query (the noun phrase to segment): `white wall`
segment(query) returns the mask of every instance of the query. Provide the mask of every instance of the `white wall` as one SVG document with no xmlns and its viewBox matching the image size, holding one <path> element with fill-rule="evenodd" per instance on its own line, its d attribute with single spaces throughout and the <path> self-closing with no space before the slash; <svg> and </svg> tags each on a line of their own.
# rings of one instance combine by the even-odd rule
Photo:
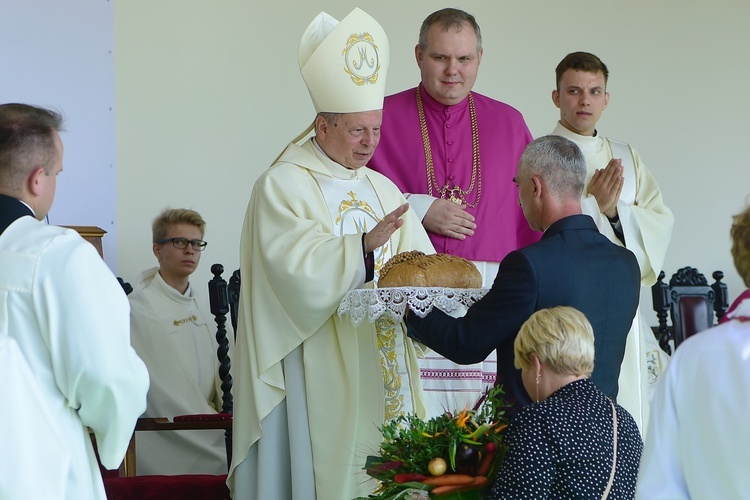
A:
<svg viewBox="0 0 750 500">
<path fill-rule="evenodd" d="M 208 280 L 210 263 L 221 262 L 231 269 L 238 267 L 239 231 L 254 181 L 291 139 L 311 122 L 314 112 L 297 67 L 297 45 L 306 26 L 321 9 L 340 19 L 358 4 L 382 23 L 391 41 L 391 65 L 388 77 L 389 93 L 413 86 L 419 80 L 413 53 L 421 20 L 432 11 L 450 5 L 427 0 L 395 1 L 361 4 L 343 0 L 250 2 L 246 0 L 127 0 L 115 4 L 117 137 L 118 259 L 120 274 L 132 280 L 141 270 L 156 263 L 150 251 L 150 221 L 165 205 L 191 207 L 202 213 L 208 222 L 208 246 L 195 282 Z M 750 4 L 738 1 L 637 0 L 614 2 L 571 0 L 563 2 L 532 0 L 521 2 L 477 0 L 460 2 L 460 7 L 474 14 L 482 27 L 485 49 L 476 90 L 510 103 L 523 112 L 535 137 L 550 132 L 559 116 L 550 99 L 556 63 L 570 51 L 583 50 L 598 54 L 610 68 L 611 103 L 598 127 L 603 134 L 634 144 L 653 172 L 677 221 L 664 268 L 668 275 L 685 265 L 695 266 L 709 276 L 714 269 L 724 270 L 732 299 L 744 288 L 731 263 L 728 233 L 732 214 L 740 211 L 750 190 L 750 176 L 744 142 L 750 110 L 750 94 L 745 90 L 750 74 L 746 53 L 750 37 L 744 25 L 750 17 Z"/>
</svg>

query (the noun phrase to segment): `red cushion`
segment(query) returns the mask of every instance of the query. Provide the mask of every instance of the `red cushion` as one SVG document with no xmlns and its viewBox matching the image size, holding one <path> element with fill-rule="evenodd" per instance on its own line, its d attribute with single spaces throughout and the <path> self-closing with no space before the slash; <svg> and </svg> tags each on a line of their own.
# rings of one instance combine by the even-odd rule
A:
<svg viewBox="0 0 750 500">
<path fill-rule="evenodd" d="M 108 500 L 172 500 L 230 500 L 229 491 L 226 485 L 226 475 L 179 475 L 171 476 L 161 475 L 109 478 L 103 480 Z"/>
</svg>

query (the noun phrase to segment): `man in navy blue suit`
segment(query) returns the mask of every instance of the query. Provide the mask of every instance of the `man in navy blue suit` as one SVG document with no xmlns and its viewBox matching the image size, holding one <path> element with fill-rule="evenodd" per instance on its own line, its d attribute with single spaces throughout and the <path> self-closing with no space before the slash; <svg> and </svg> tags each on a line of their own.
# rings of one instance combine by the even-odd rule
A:
<svg viewBox="0 0 750 500">
<path fill-rule="evenodd" d="M 514 181 L 519 189 L 519 203 L 531 228 L 545 233 L 539 242 L 508 254 L 503 260 L 490 291 L 461 318 L 453 318 L 436 309 L 422 319 L 411 313 L 408 317 L 409 335 L 454 362 L 468 364 L 484 360 L 493 349 L 497 350 L 498 384 L 503 384 L 508 399 L 516 410 L 531 401 L 521 382 L 520 372 L 514 368 L 514 339 L 522 324 L 537 310 L 561 305 L 574 307 L 584 313 L 593 326 L 595 335 L 595 366 L 590 380 L 603 392 L 613 398 L 617 397 L 619 372 L 625 349 L 626 339 L 639 300 L 640 272 L 635 256 L 628 250 L 613 243 L 600 233 L 592 218 L 581 213 L 581 197 L 586 175 L 586 163 L 580 149 L 570 140 L 557 136 L 546 136 L 535 140 L 528 145 L 519 161 Z"/>
</svg>

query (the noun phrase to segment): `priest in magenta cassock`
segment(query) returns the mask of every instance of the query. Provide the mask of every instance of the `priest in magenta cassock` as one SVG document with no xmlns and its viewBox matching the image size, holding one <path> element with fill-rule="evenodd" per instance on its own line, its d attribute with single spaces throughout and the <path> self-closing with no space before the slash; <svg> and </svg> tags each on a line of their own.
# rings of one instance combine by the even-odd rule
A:
<svg viewBox="0 0 750 500">
<path fill-rule="evenodd" d="M 473 91 L 483 53 L 480 27 L 472 15 L 459 9 L 445 8 L 430 14 L 423 22 L 415 54 L 422 80 L 418 86 L 387 97 L 384 104 L 382 142 L 368 166 L 388 176 L 405 194 L 427 229 L 437 252 L 452 254 L 474 261 L 483 276 L 483 286 L 489 288 L 496 278 L 499 263 L 508 253 L 538 241 L 542 234 L 530 229 L 517 202 L 518 194 L 513 181 L 518 160 L 532 137 L 521 113 L 509 105 Z M 485 387 L 494 383 L 497 368 L 494 350 L 482 364 L 458 365 L 430 351 L 421 362 L 423 382 L 431 415 L 474 405 Z"/>
</svg>

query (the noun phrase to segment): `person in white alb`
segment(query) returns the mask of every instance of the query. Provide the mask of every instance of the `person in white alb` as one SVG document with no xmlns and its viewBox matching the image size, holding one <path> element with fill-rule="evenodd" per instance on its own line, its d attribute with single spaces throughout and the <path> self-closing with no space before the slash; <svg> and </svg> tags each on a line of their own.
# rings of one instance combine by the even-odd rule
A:
<svg viewBox="0 0 750 500">
<path fill-rule="evenodd" d="M 131 306 L 131 343 L 146 364 L 151 378 L 145 417 L 172 417 L 193 414 L 214 414 L 221 411 L 221 381 L 218 374 L 217 342 L 214 335 L 214 322 L 194 293 L 189 277 L 197 269 L 204 247 L 205 222 L 197 212 L 187 209 L 166 209 L 152 222 L 153 252 L 160 266 L 143 272 L 129 298 Z M 182 430 L 159 432 L 140 432 L 136 434 L 137 459 L 136 470 L 139 475 L 162 474 L 225 474 L 227 470 L 226 446 L 223 430 Z"/>
<path fill-rule="evenodd" d="M 666 371 L 662 375 L 655 391 L 636 490 L 636 498 L 644 500 L 704 499 L 734 499 L 747 498 L 750 487 L 750 476 L 746 473 L 750 458 L 750 427 L 746 424 L 750 410 L 750 297 L 738 302 L 734 310 L 726 314 L 727 321 L 690 337 L 677 348 Z M 745 285 L 750 287 L 750 205 L 740 214 L 735 216 L 731 231 L 734 264 Z"/>
<path fill-rule="evenodd" d="M 552 133 L 570 139 L 580 147 L 586 159 L 588 174 L 582 202 L 583 213 L 590 215 L 601 232 L 616 244 L 623 245 L 635 254 L 641 270 L 641 285 L 646 288 L 654 284 L 661 270 L 670 240 L 674 220 L 671 210 L 664 204 L 661 192 L 653 176 L 643 163 L 637 151 L 629 145 L 603 137 L 597 131 L 596 124 L 609 103 L 609 94 L 606 88 L 609 73 L 605 64 L 595 55 L 584 52 L 575 52 L 567 55 L 556 67 L 556 88 L 552 93 L 552 100 L 560 110 L 560 120 Z M 666 367 L 669 358 L 660 348 L 640 306 L 629 335 L 625 355 L 620 372 L 618 402 L 632 414 L 643 433 L 647 422 L 649 401 L 660 372 Z"/>
<path fill-rule="evenodd" d="M 0 400 L 2 465 L 0 469 L 0 499 L 24 498 L 106 500 L 106 496 L 90 433 L 95 437 L 101 464 L 108 469 L 117 469 L 126 452 L 137 418 L 145 408 L 149 381 L 146 368 L 129 344 L 129 305 L 121 287 L 96 250 L 75 231 L 42 223 L 51 208 L 56 190 L 56 178 L 63 168 L 63 145 L 58 132 L 62 129 L 62 117 L 53 111 L 24 104 L 0 104 L 0 359 L 3 396 Z"/>
</svg>

